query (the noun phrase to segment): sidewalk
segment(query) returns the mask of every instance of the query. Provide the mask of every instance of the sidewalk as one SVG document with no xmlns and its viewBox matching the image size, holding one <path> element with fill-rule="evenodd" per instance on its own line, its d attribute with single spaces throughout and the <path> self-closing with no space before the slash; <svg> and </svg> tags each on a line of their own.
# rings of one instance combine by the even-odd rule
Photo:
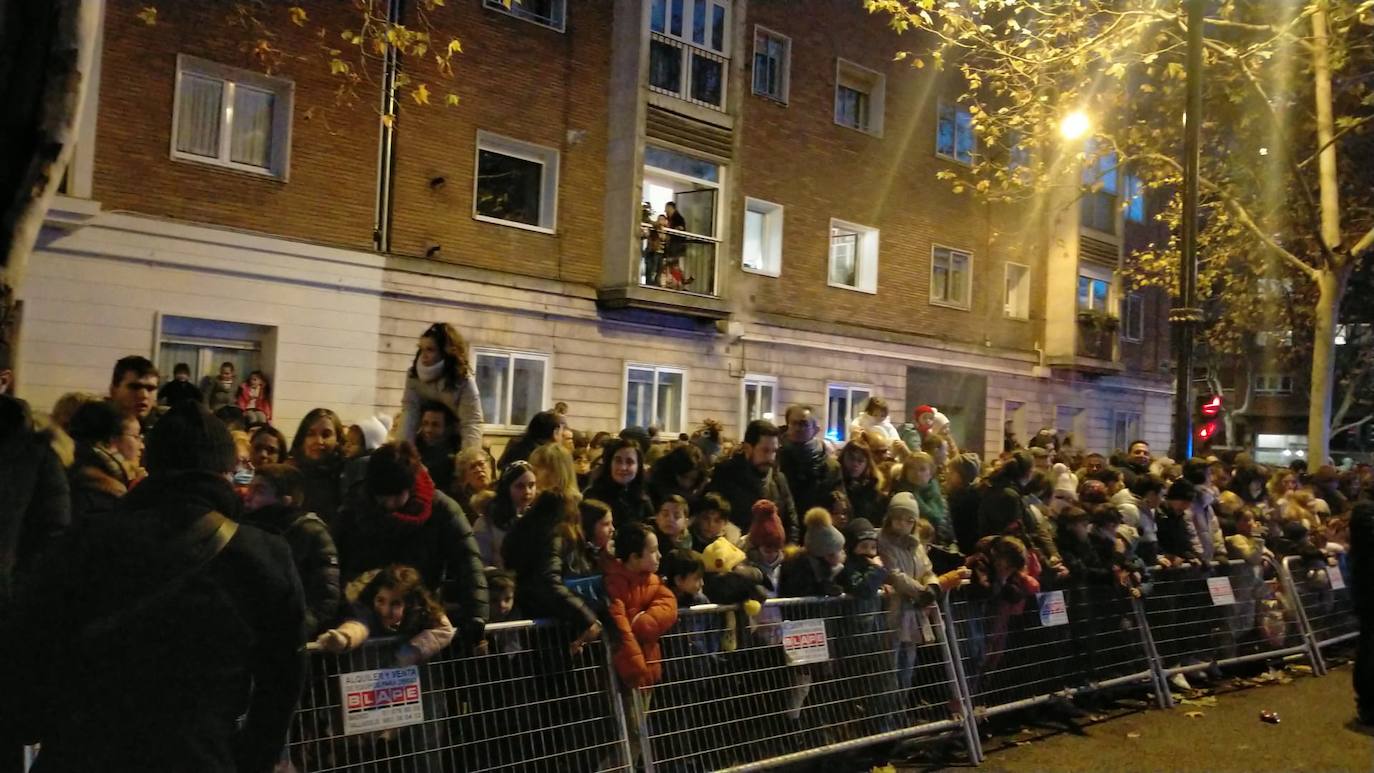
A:
<svg viewBox="0 0 1374 773">
<path fill-rule="evenodd" d="M 1062 732 L 1047 736 L 1040 730 L 1023 736 L 1028 740 L 989 744 L 983 771 L 1374 771 L 1374 731 L 1352 726 L 1353 702 L 1350 665 L 1343 665 L 1321 678 L 1298 675 L 1289 684 L 1275 684 L 1229 692 L 1222 690 L 1213 703 L 1207 698 L 1166 711 L 1151 710 L 1132 713 L 1083 727 L 1080 734 Z M 1260 721 L 1260 711 L 1275 711 L 1282 721 L 1276 725 Z"/>
</svg>

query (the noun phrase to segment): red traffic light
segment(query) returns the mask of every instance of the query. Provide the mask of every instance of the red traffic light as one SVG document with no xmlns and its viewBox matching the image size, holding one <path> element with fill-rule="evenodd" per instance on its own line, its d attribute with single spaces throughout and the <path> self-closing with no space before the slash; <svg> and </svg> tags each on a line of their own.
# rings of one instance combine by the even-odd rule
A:
<svg viewBox="0 0 1374 773">
<path fill-rule="evenodd" d="M 1222 399 L 1220 395 L 1215 394 L 1201 406 L 1200 411 L 1202 415 L 1210 417 L 1215 416 L 1222 410 Z"/>
<path fill-rule="evenodd" d="M 1203 441 L 1209 440 L 1217 431 L 1217 424 L 1214 422 L 1206 422 L 1198 426 L 1196 433 L 1198 440 Z"/>
</svg>

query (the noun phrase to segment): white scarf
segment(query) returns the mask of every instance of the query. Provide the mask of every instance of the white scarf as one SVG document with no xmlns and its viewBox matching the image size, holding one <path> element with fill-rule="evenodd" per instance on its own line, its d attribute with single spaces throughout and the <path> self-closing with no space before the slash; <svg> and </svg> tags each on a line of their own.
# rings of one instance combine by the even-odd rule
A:
<svg viewBox="0 0 1374 773">
<path fill-rule="evenodd" d="M 444 370 L 445 361 L 441 359 L 433 365 L 427 366 L 418 361 L 414 364 L 417 374 L 421 381 L 428 382 L 437 382 L 442 378 Z"/>
</svg>

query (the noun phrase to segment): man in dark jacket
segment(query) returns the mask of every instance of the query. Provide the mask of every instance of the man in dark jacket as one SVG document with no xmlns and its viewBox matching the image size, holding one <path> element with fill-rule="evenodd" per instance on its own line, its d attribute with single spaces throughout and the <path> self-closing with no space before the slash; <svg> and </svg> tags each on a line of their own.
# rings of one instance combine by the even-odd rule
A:
<svg viewBox="0 0 1374 773">
<path fill-rule="evenodd" d="M 418 569 L 428 587 L 437 590 L 465 645 L 472 648 L 482 642 L 489 609 L 487 586 L 479 550 L 471 527 L 458 504 L 436 488 L 413 445 L 404 443 L 383 445 L 369 456 L 364 483 L 352 501 L 341 510 L 336 532 L 344 585 L 364 572 L 398 562 Z"/>
<path fill-rule="evenodd" d="M 113 516 L 85 521 L 54 547 L 20 588 L 0 635 L 0 678 L 6 686 L 0 725 L 20 728 L 26 740 L 43 746 L 33 771 L 141 770 L 205 772 L 270 771 L 278 760 L 303 680 L 303 595 L 285 542 L 254 527 L 234 524 L 239 500 L 228 479 L 236 461 L 235 445 L 226 428 L 201 405 L 185 402 L 168 411 L 152 432 L 146 458 L 151 475 L 125 497 Z"/>
<path fill-rule="evenodd" d="M 304 483 L 302 473 L 290 464 L 258 466 L 246 500 L 247 513 L 244 520 L 286 540 L 305 594 L 307 639 L 313 639 L 318 633 L 335 622 L 342 600 L 338 551 L 326 524 L 316 514 L 305 511 L 299 504 L 304 501 Z"/>
<path fill-rule="evenodd" d="M 13 583 L 34 561 L 53 539 L 70 525 L 70 502 L 69 487 L 62 463 L 51 448 L 51 434 L 35 430 L 27 404 L 16 398 L 0 395 L 0 606 L 9 599 Z"/>
<path fill-rule="evenodd" d="M 795 405 L 788 408 L 785 415 L 787 430 L 779 455 L 779 466 L 785 477 L 794 500 L 795 511 L 802 514 L 819 504 L 823 495 L 842 487 L 841 471 L 838 461 L 829 455 L 819 431 L 819 425 L 812 408 L 805 405 Z"/>
<path fill-rule="evenodd" d="M 1067 578 L 1068 572 L 1062 561 L 1052 533 L 1025 501 L 1025 490 L 1035 470 L 1033 457 L 1028 451 L 1016 451 L 1009 460 L 985 482 L 978 514 L 980 536 L 1009 535 L 1019 536 L 1027 548 L 1035 551 L 1042 567 L 1041 583 L 1046 584 Z"/>
<path fill-rule="evenodd" d="M 754 503 L 761 499 L 770 500 L 776 505 L 790 544 L 796 544 L 798 540 L 798 517 L 787 478 L 776 465 L 781 432 L 774 424 L 766 420 L 754 420 L 747 426 L 739 453 L 718 464 L 704 493 L 717 492 L 730 503 L 732 520 L 741 531 L 747 531 L 750 526 Z"/>
</svg>

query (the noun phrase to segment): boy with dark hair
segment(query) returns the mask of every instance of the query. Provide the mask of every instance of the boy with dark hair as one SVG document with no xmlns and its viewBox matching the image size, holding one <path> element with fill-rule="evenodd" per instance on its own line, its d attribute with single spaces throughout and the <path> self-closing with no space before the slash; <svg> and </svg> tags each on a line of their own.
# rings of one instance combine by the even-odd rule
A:
<svg viewBox="0 0 1374 773">
<path fill-rule="evenodd" d="M 730 520 L 732 505 L 720 494 L 708 493 L 695 500 L 691 507 L 691 522 L 689 530 L 691 537 L 691 549 L 699 553 L 704 552 L 707 547 L 718 538 L 723 537 L 733 544 L 738 544 L 741 539 L 739 528 Z"/>
<path fill-rule="evenodd" d="M 109 393 L 110 400 L 123 414 L 136 416 L 142 422 L 147 420 L 153 408 L 159 379 L 158 371 L 151 361 L 136 354 L 119 359 L 114 366 Z"/>
<path fill-rule="evenodd" d="M 201 392 L 194 384 L 190 383 L 191 370 L 187 363 L 182 362 L 174 365 L 173 380 L 166 383 L 158 390 L 157 397 L 159 404 L 169 406 L 184 400 L 203 401 L 203 396 Z"/>
<path fill-rule="evenodd" d="M 420 407 L 420 419 L 415 440 L 416 447 L 420 454 L 421 461 L 429 472 L 437 488 L 443 491 L 450 491 L 454 475 L 454 461 L 459 445 L 455 430 L 457 422 L 453 412 L 443 403 L 435 401 L 424 401 Z"/>
<path fill-rule="evenodd" d="M 673 594 L 656 575 L 660 562 L 657 538 L 646 524 L 634 523 L 622 529 L 615 538 L 614 560 L 608 563 L 605 580 L 607 594 L 610 600 L 608 613 L 621 638 L 614 657 L 617 672 L 628 687 L 637 688 L 650 686 L 660 679 L 662 670 L 659 638 L 671 628 L 677 619 L 677 605 Z"/>
</svg>

